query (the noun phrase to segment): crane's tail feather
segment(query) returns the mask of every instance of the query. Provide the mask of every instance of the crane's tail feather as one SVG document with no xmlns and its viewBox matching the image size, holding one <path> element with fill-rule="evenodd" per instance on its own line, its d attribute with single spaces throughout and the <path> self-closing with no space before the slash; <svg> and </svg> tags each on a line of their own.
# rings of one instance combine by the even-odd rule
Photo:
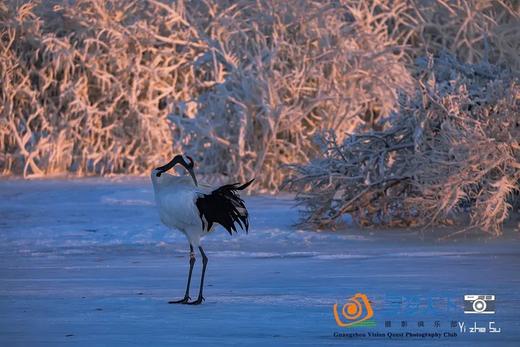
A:
<svg viewBox="0 0 520 347">
<path fill-rule="evenodd" d="M 196 201 L 196 203 L 202 223 L 203 230 L 210 231 L 214 223 L 222 225 L 230 234 L 237 231 L 235 224 L 236 222 L 247 234 L 249 226 L 248 212 L 243 200 L 240 197 L 238 191 L 246 189 L 254 180 L 253 179 L 242 185 L 239 183 L 230 184 L 222 186 L 213 191 L 209 194 L 202 194 Z"/>
</svg>

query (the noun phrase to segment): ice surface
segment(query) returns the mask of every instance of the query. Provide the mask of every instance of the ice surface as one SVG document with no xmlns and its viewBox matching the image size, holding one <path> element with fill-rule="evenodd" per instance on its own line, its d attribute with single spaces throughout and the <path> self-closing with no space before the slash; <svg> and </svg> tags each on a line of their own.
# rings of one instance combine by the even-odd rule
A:
<svg viewBox="0 0 520 347">
<path fill-rule="evenodd" d="M 301 230 L 294 226 L 299 215 L 290 196 L 257 196 L 245 198 L 251 217 L 250 234 L 240 233 L 231 237 L 222 228 L 204 239 L 202 244 L 209 258 L 205 292 L 206 302 L 198 307 L 169 305 L 165 302 L 183 295 L 188 264 L 188 245 L 183 235 L 162 226 L 156 213 L 150 184 L 144 180 L 112 180 L 87 179 L 67 181 L 32 181 L 6 180 L 0 182 L 0 346 L 67 345 L 224 345 L 255 346 L 278 345 L 380 345 L 384 342 L 396 345 L 518 345 L 520 338 L 520 278 L 518 271 L 520 256 L 519 239 L 446 242 L 420 241 L 404 234 L 349 229 L 345 232 L 330 233 Z M 456 338 L 401 340 L 334 337 L 334 332 L 459 332 L 449 326 L 451 321 L 486 322 L 492 319 L 503 331 L 499 334 L 460 334 Z M 365 293 L 373 303 L 375 328 L 339 328 L 334 321 L 332 306 L 359 292 Z M 463 314 L 462 300 L 463 294 L 496 294 L 497 314 L 482 318 Z M 197 261 L 191 296 L 196 296 L 200 271 Z M 420 305 L 413 307 L 407 301 L 420 300 Z M 393 321 L 393 328 L 384 327 L 387 320 Z M 425 321 L 425 328 L 416 327 L 419 320 Z M 408 328 L 399 327 L 402 320 L 407 320 Z M 440 321 L 441 328 L 433 328 L 434 321 Z"/>
</svg>

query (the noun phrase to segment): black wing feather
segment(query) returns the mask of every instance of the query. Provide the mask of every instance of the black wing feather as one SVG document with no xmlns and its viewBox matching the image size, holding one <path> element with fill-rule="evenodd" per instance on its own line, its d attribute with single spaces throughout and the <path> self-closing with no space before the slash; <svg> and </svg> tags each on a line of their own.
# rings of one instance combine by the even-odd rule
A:
<svg viewBox="0 0 520 347">
<path fill-rule="evenodd" d="M 196 203 L 202 223 L 203 230 L 209 231 L 215 222 L 221 225 L 231 234 L 236 231 L 235 222 L 247 233 L 249 228 L 248 213 L 243 200 L 239 196 L 238 191 L 242 190 L 248 187 L 254 180 L 254 179 L 242 185 L 238 183 L 225 185 L 220 187 L 209 194 L 204 194 L 197 199 Z"/>
</svg>

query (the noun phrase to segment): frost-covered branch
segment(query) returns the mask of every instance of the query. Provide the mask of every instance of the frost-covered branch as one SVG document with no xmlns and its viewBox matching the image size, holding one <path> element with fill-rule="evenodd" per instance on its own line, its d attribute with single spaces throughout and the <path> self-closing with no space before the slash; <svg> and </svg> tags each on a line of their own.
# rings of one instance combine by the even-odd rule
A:
<svg viewBox="0 0 520 347">
<path fill-rule="evenodd" d="M 468 65 L 461 64 L 450 55 L 443 55 L 433 62 L 419 61 L 422 71 L 421 87 L 415 96 L 403 98 L 398 114 L 394 115 L 390 126 L 384 131 L 350 134 L 340 146 L 333 132 L 322 138 L 323 158 L 314 160 L 310 164 L 291 166 L 296 175 L 288 182 L 298 193 L 297 199 L 306 211 L 304 223 L 324 227 L 335 226 L 342 214 L 349 213 L 362 225 L 382 224 L 392 226 L 429 225 L 443 223 L 456 223 L 466 211 L 470 214 L 472 225 L 496 234 L 500 233 L 502 225 L 512 210 L 512 204 L 517 203 L 520 178 L 520 78 L 513 73 L 488 64 Z"/>
</svg>

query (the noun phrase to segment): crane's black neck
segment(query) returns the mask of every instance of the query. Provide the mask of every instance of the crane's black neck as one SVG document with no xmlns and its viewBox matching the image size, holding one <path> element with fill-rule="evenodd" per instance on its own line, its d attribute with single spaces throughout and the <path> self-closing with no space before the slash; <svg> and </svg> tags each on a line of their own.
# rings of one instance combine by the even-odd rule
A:
<svg viewBox="0 0 520 347">
<path fill-rule="evenodd" d="M 194 171 L 194 162 L 192 158 L 188 156 L 178 155 L 176 155 L 170 162 L 162 166 L 155 169 L 157 171 L 156 176 L 160 178 L 161 174 L 173 168 L 175 165 L 180 164 L 189 172 L 196 186 L 198 185 L 196 177 Z M 188 161 L 185 160 L 188 159 Z"/>
</svg>

